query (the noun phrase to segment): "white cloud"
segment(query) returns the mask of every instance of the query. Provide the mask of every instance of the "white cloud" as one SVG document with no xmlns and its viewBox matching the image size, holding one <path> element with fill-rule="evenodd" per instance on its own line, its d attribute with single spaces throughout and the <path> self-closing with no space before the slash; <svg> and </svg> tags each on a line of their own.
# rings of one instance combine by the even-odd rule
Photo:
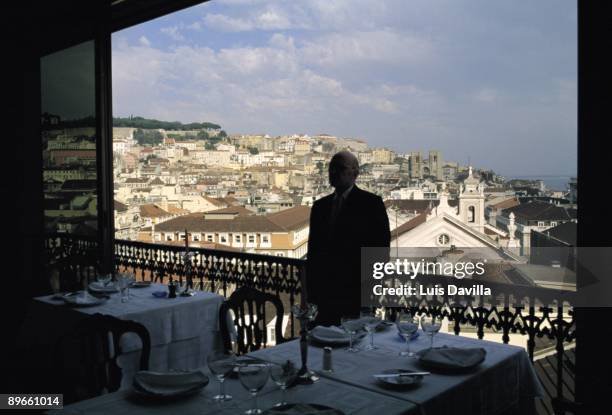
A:
<svg viewBox="0 0 612 415">
<path fill-rule="evenodd" d="M 151 45 L 151 43 L 146 36 L 145 37 L 144 35 L 139 38 L 139 43 L 143 46 L 150 47 Z"/>
<path fill-rule="evenodd" d="M 185 37 L 181 34 L 178 26 L 173 26 L 169 27 L 165 27 L 160 29 L 160 31 L 171 38 L 176 41 L 184 41 Z"/>
<path fill-rule="evenodd" d="M 275 48 L 287 50 L 295 50 L 295 42 L 293 37 L 289 36 L 279 33 L 274 33 L 270 38 L 269 42 L 268 42 L 270 46 Z"/>
<path fill-rule="evenodd" d="M 114 39 L 114 107 L 118 114 L 133 114 L 186 121 L 206 120 L 221 123 L 229 132 L 306 133 L 325 132 L 363 137 L 377 145 L 390 145 L 399 150 L 441 148 L 448 160 L 466 161 L 468 153 L 475 162 L 486 160 L 491 167 L 509 171 L 517 162 L 506 156 L 522 146 L 555 147 L 558 153 L 575 151 L 575 116 L 576 98 L 575 63 L 575 28 L 567 22 L 568 8 L 559 6 L 555 0 L 546 0 L 518 9 L 508 0 L 493 7 L 483 0 L 476 4 L 454 0 L 429 1 L 425 0 L 317 0 L 295 1 L 257 0 L 219 0 L 196 7 L 186 24 L 167 23 L 161 32 L 175 40 L 188 36 L 190 45 L 160 47 L 158 24 L 152 33 L 139 29 L 136 35 Z M 538 155 L 531 158 L 521 155 L 526 173 L 531 167 L 545 170 L 559 161 L 551 157 L 546 167 Z M 492 149 L 505 154 L 501 158 L 492 153 Z M 550 16 L 545 23 L 540 15 Z"/>
<path fill-rule="evenodd" d="M 286 29 L 291 28 L 291 24 L 288 18 L 284 15 L 274 10 L 270 9 L 265 11 L 258 15 L 256 20 L 257 22 L 256 27 L 265 30 L 273 30 Z"/>
<path fill-rule="evenodd" d="M 234 18 L 226 16 L 222 14 L 217 14 L 209 13 L 204 17 L 204 21 L 207 27 L 217 30 L 227 32 L 235 32 L 248 31 L 253 29 L 253 25 L 251 22 L 238 18 Z"/>
<path fill-rule="evenodd" d="M 186 26 L 186 28 L 191 30 L 200 31 L 202 28 L 200 22 L 198 22 L 196 21 Z"/>
<path fill-rule="evenodd" d="M 338 66 L 363 62 L 372 62 L 378 64 L 399 63 L 419 63 L 431 60 L 434 55 L 434 48 L 430 40 L 390 30 L 377 30 L 375 31 L 362 31 L 342 33 L 336 33 L 322 36 L 306 43 L 304 47 L 304 56 L 308 61 L 327 66 Z"/>
</svg>

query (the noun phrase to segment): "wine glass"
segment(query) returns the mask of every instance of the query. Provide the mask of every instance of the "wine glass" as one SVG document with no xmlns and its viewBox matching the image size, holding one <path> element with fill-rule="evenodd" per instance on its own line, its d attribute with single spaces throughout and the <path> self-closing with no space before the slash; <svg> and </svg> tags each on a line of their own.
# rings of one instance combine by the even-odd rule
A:
<svg viewBox="0 0 612 415">
<path fill-rule="evenodd" d="M 341 318 L 341 325 L 343 329 L 349 336 L 349 348 L 346 349 L 347 351 L 352 353 L 357 352 L 361 349 L 353 345 L 353 337 L 362 327 L 359 322 L 357 318 L 353 316 L 347 316 Z"/>
<path fill-rule="evenodd" d="M 400 313 L 396 320 L 396 326 L 400 335 L 405 339 L 406 343 L 406 350 L 399 353 L 400 356 L 414 356 L 414 353 L 411 351 L 409 343 L 412 336 L 417 332 L 418 328 L 418 319 L 411 313 Z"/>
<path fill-rule="evenodd" d="M 286 397 L 286 390 L 295 380 L 297 376 L 297 368 L 295 364 L 288 359 L 285 364 L 272 363 L 270 366 L 270 374 L 272 379 L 280 388 L 282 392 L 282 397 L 280 402 L 274 406 L 281 406 L 287 404 Z"/>
<path fill-rule="evenodd" d="M 260 414 L 264 411 L 258 408 L 257 401 L 257 394 L 265 385 L 269 376 L 270 369 L 268 364 L 260 363 L 256 363 L 254 364 L 246 364 L 239 367 L 239 379 L 244 388 L 248 390 L 253 397 L 254 403 L 253 407 L 245 412 L 245 414 Z"/>
<path fill-rule="evenodd" d="M 96 277 L 97 282 L 103 287 L 105 287 L 110 283 L 112 279 L 112 274 L 110 273 L 106 273 L 108 274 L 97 274 Z"/>
<path fill-rule="evenodd" d="M 424 315 L 421 319 L 421 325 L 424 332 L 430 336 L 430 348 L 433 348 L 435 334 L 437 334 L 441 327 L 441 318 L 434 316 Z"/>
<path fill-rule="evenodd" d="M 132 296 L 130 290 L 130 288 L 135 281 L 136 281 L 135 274 L 136 273 L 126 273 L 127 285 L 127 292 L 128 298 L 131 298 Z"/>
<path fill-rule="evenodd" d="M 121 273 L 117 275 L 117 286 L 120 291 L 121 301 L 122 302 L 127 302 L 129 298 L 128 288 L 129 284 L 129 282 L 128 278 L 126 274 Z"/>
<path fill-rule="evenodd" d="M 207 358 L 207 362 L 210 372 L 216 377 L 220 384 L 220 389 L 219 394 L 214 396 L 213 399 L 218 402 L 231 400 L 232 396 L 225 393 L 225 386 L 224 381 L 226 376 L 230 374 L 236 365 L 236 356 L 233 354 L 227 354 L 219 352 L 208 354 Z"/>
<path fill-rule="evenodd" d="M 361 318 L 364 323 L 364 328 L 369 335 L 370 340 L 369 344 L 364 348 L 367 350 L 375 350 L 379 348 L 374 345 L 374 333 L 376 329 L 381 322 L 381 319 L 377 316 L 376 312 L 368 311 L 361 311 Z"/>
</svg>

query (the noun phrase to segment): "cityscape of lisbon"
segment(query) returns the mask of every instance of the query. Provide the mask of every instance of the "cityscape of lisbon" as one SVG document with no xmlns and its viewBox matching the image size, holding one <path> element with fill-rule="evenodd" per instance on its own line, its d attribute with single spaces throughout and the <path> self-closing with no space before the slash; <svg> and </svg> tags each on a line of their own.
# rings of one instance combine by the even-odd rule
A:
<svg viewBox="0 0 612 415">
<path fill-rule="evenodd" d="M 513 264 L 509 281 L 565 289 L 575 289 L 575 279 L 567 277 L 575 266 L 562 258 L 535 260 L 539 247 L 570 247 L 575 245 L 577 214 L 576 178 L 572 178 L 564 189 L 548 189 L 544 180 L 508 180 L 492 171 L 454 161 L 438 150 L 396 152 L 386 148 L 370 147 L 365 140 L 322 134 L 297 134 L 273 137 L 265 134 L 228 135 L 221 126 L 210 122 L 186 124 L 130 117 L 115 119 L 113 131 L 114 217 L 116 239 L 176 245 L 261 254 L 292 258 L 306 258 L 310 210 L 314 201 L 330 193 L 327 170 L 331 156 L 341 150 L 349 150 L 357 156 L 361 167 L 356 186 L 381 196 L 385 202 L 391 230 L 391 247 L 483 248 L 491 259 Z M 95 233 L 97 217 L 95 128 L 65 122 L 47 114 L 43 115 L 44 175 L 47 232 Z M 542 270 L 532 265 L 539 262 Z"/>
</svg>

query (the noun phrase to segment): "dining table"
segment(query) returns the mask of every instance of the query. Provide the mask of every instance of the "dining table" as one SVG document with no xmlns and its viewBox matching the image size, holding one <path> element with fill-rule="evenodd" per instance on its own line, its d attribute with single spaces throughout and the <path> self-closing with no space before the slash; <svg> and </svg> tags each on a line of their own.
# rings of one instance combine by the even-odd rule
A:
<svg viewBox="0 0 612 415">
<path fill-rule="evenodd" d="M 355 342 L 360 351 L 350 353 L 345 345 L 335 345 L 331 352 L 332 370 L 323 370 L 323 364 L 329 360 L 329 350 L 324 350 L 324 344 L 309 340 L 307 348 L 307 365 L 319 378 L 315 383 L 297 383 L 287 390 L 287 401 L 291 403 L 308 403 L 328 406 L 344 414 L 418 414 L 422 415 L 467 414 L 498 415 L 534 413 L 534 400 L 543 395 L 543 390 L 525 350 L 519 347 L 443 333 L 438 333 L 434 338 L 434 348 L 482 348 L 486 353 L 484 360 L 475 367 L 459 371 L 441 371 L 424 365 L 418 356 L 403 356 L 399 353 L 405 350 L 406 344 L 392 324 L 388 324 L 374 334 L 375 350 L 367 350 L 368 337 L 360 337 Z M 198 369 L 209 376 L 211 382 L 200 391 L 191 396 L 164 402 L 143 399 L 133 391 L 126 389 L 69 405 L 62 410 L 62 414 L 175 414 L 241 414 L 252 406 L 252 398 L 236 378 L 226 378 L 226 391 L 233 396 L 232 400 L 219 403 L 212 399 L 220 386 L 205 365 Z M 289 360 L 299 367 L 301 363 L 300 340 L 295 339 L 284 343 L 252 352 L 240 357 L 254 361 L 281 364 Z M 427 371 L 421 382 L 405 387 L 390 387 L 373 376 L 392 369 Z M 281 400 L 281 392 L 271 379 L 260 392 L 258 400 L 260 408 L 268 409 Z M 417 337 L 409 342 L 411 350 L 417 352 L 430 348 L 430 337 L 419 330 Z"/>
<path fill-rule="evenodd" d="M 149 369 L 154 371 L 191 370 L 202 366 L 208 354 L 222 349 L 219 332 L 219 309 L 225 297 L 215 293 L 203 291 L 196 291 L 190 296 L 178 296 L 174 298 L 158 297 L 152 294 L 167 292 L 169 288 L 164 284 L 152 283 L 141 287 L 129 289 L 129 298 L 122 300 L 121 293 L 111 293 L 97 306 L 77 307 L 66 304 L 61 295 L 47 295 L 34 298 L 31 305 L 29 324 L 24 325 L 21 341 L 29 346 L 39 343 L 52 344 L 68 332 L 80 321 L 88 316 L 98 313 L 141 323 L 148 330 L 151 341 L 151 350 L 149 362 Z M 139 361 L 142 345 L 135 333 L 127 333 L 121 337 L 122 354 L 118 358 L 118 363 L 122 370 L 122 379 L 121 388 L 130 388 L 134 374 L 139 370 Z M 47 364 L 52 365 L 53 347 L 36 353 L 47 354 L 36 358 L 44 359 L 43 366 Z"/>
</svg>

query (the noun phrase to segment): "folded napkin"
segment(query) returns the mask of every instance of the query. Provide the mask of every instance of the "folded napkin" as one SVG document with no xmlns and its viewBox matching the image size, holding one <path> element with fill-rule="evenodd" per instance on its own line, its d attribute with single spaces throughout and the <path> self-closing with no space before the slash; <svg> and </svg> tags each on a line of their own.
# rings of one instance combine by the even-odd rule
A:
<svg viewBox="0 0 612 415">
<path fill-rule="evenodd" d="M 325 407 L 318 405 L 308 404 L 301 403 L 291 404 L 278 407 L 273 407 L 265 411 L 266 414 L 275 415 L 305 415 L 309 414 L 316 415 L 336 415 L 342 413 L 334 409 Z"/>
<path fill-rule="evenodd" d="M 102 302 L 103 300 L 90 295 L 81 291 L 74 294 L 64 296 L 64 301 L 69 304 L 78 305 L 83 305 L 98 304 Z"/>
<path fill-rule="evenodd" d="M 158 396 L 171 396 L 180 395 L 198 390 L 202 388 L 208 384 L 208 377 L 199 371 L 185 372 L 174 372 L 164 373 L 148 371 L 139 371 L 134 375 L 133 384 L 135 390 L 151 395 Z"/>
<path fill-rule="evenodd" d="M 418 353 L 420 357 L 420 361 L 426 365 L 441 369 L 465 369 L 473 367 L 484 361 L 487 352 L 481 348 L 466 348 L 446 347 L 442 347 L 422 350 Z"/>
</svg>

